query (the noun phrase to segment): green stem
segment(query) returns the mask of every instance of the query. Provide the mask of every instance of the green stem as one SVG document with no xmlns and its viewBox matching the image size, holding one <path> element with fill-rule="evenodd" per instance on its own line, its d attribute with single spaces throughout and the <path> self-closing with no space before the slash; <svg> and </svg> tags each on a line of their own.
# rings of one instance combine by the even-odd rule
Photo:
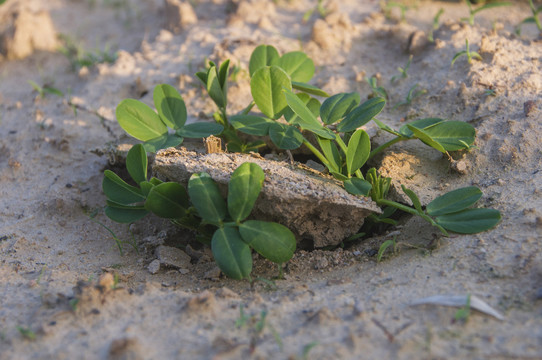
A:
<svg viewBox="0 0 542 360">
<path fill-rule="evenodd" d="M 383 206 L 383 205 L 388 206 L 394 207 L 400 210 L 411 214 L 416 215 L 421 217 L 432 225 L 436 227 L 446 236 L 448 236 L 448 232 L 440 225 L 435 222 L 432 218 L 425 214 L 420 212 L 415 209 L 410 207 L 390 200 L 385 199 L 381 199 L 376 201 L 378 205 Z"/>
<path fill-rule="evenodd" d="M 250 104 L 240 113 L 243 115 L 247 115 L 255 105 L 255 103 L 253 99 Z"/>
<path fill-rule="evenodd" d="M 315 147 L 307 140 L 304 137 L 303 140 L 303 144 L 320 160 L 326 167 L 330 168 L 330 166 L 329 162 L 325 156 Z"/>
<path fill-rule="evenodd" d="M 411 140 L 408 138 L 399 136 L 394 139 L 393 139 L 386 143 L 381 145 L 375 149 L 371 151 L 370 156 L 369 154 L 369 159 L 373 158 L 376 154 L 389 147 L 400 141 Z"/>
</svg>

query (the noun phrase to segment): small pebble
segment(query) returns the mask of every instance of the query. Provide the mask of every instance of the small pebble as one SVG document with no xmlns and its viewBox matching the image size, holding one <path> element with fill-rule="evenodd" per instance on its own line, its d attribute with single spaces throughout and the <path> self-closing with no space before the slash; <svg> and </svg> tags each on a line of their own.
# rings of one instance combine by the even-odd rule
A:
<svg viewBox="0 0 542 360">
<path fill-rule="evenodd" d="M 160 269 L 160 261 L 157 259 L 155 259 L 149 264 L 147 268 L 150 273 L 153 274 L 157 274 Z"/>
</svg>

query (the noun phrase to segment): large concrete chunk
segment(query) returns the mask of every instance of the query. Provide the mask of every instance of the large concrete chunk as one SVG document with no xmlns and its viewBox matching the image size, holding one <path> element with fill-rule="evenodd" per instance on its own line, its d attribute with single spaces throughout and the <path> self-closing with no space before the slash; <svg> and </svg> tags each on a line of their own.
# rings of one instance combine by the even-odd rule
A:
<svg viewBox="0 0 542 360">
<path fill-rule="evenodd" d="M 321 247 L 338 244 L 347 237 L 356 233 L 363 224 L 365 217 L 372 213 L 380 213 L 379 207 L 369 198 L 353 196 L 346 192 L 337 181 L 300 165 L 293 167 L 287 163 L 267 160 L 255 155 L 224 153 L 202 154 L 183 149 L 179 150 L 171 148 L 157 153 L 153 166 L 155 176 L 186 185 L 192 173 L 206 172 L 217 182 L 225 195 L 227 191 L 227 184 L 233 171 L 244 162 L 254 162 L 264 170 L 266 177 L 263 188 L 251 216 L 257 219 L 280 222 L 294 232 L 298 241 L 312 240 L 315 247 Z"/>
</svg>

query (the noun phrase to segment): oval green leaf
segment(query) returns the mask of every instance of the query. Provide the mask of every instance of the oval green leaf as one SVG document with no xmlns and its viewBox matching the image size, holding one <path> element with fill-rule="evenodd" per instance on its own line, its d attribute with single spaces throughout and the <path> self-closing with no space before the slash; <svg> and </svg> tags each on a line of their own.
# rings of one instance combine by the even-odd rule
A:
<svg viewBox="0 0 542 360">
<path fill-rule="evenodd" d="M 193 205 L 204 220 L 212 224 L 219 225 L 225 218 L 227 214 L 227 208 L 217 185 L 211 177 L 206 173 L 200 173 L 198 174 L 194 174 L 190 177 L 188 185 L 188 192 Z"/>
<path fill-rule="evenodd" d="M 223 126 L 217 123 L 207 122 L 200 122 L 189 124 L 184 126 L 175 133 L 182 138 L 202 138 L 207 137 L 211 135 L 218 135 L 224 130 Z"/>
<path fill-rule="evenodd" d="M 254 73 L 251 80 L 251 92 L 254 100 L 261 112 L 271 119 L 278 119 L 282 114 L 288 105 L 282 91 L 285 88 L 291 91 L 292 85 L 289 76 L 280 68 L 276 66 L 266 67 L 261 68 Z"/>
<path fill-rule="evenodd" d="M 321 150 L 328 162 L 328 170 L 332 172 L 341 172 L 341 167 L 342 161 L 340 153 L 334 141 L 327 139 L 322 138 L 318 136 L 316 138 Z"/>
<path fill-rule="evenodd" d="M 426 209 L 428 214 L 434 216 L 449 214 L 461 211 L 475 204 L 483 195 L 482 191 L 477 186 L 472 186 L 461 188 L 451 191 L 436 198 L 427 205 Z"/>
<path fill-rule="evenodd" d="M 116 222 L 123 223 L 132 223 L 142 218 L 148 214 L 148 211 L 142 206 L 125 206 L 108 201 L 105 210 L 105 214 L 112 220 Z"/>
<path fill-rule="evenodd" d="M 317 99 L 313 98 L 309 95 L 304 93 L 299 93 L 295 94 L 310 111 L 316 118 L 319 114 L 320 103 Z M 298 116 L 289 106 L 284 113 L 284 116 L 287 122 L 291 124 L 296 124 L 298 120 Z"/>
<path fill-rule="evenodd" d="M 380 97 L 375 97 L 365 102 L 357 107 L 353 110 L 339 123 L 337 127 L 337 131 L 342 132 L 347 132 L 355 130 L 361 126 L 365 125 L 367 123 L 374 117 L 380 113 L 386 104 L 385 99 Z"/>
<path fill-rule="evenodd" d="M 408 129 L 419 139 L 427 145 L 445 154 L 446 150 L 439 142 L 438 142 L 432 139 L 430 135 L 425 132 L 425 130 L 419 129 L 411 125 L 407 124 Z"/>
<path fill-rule="evenodd" d="M 234 115 L 229 118 L 229 122 L 235 129 L 247 134 L 259 136 L 264 136 L 268 135 L 269 131 L 269 127 L 275 123 L 275 121 L 268 119 L 264 117 L 253 115 Z"/>
<path fill-rule="evenodd" d="M 368 134 L 363 130 L 361 129 L 354 132 L 349 141 L 346 153 L 346 159 L 347 171 L 350 176 L 363 166 L 368 159 L 371 149 L 370 139 Z"/>
<path fill-rule="evenodd" d="M 474 127 L 467 123 L 459 121 L 445 121 L 424 129 L 425 134 L 431 137 L 432 140 L 437 142 L 447 151 L 455 151 L 464 149 L 473 144 L 475 140 L 476 132 Z"/>
<path fill-rule="evenodd" d="M 212 238 L 211 245 L 213 256 L 221 271 L 229 277 L 235 279 L 243 279 L 248 277 L 252 270 L 252 256 L 250 248 L 242 239 L 237 228 L 233 227 L 223 227 L 216 230 Z"/>
<path fill-rule="evenodd" d="M 167 133 L 167 127 L 156 113 L 147 105 L 137 100 L 131 99 L 125 99 L 119 103 L 116 109 L 116 117 L 119 124 L 128 134 L 139 140 L 144 141 L 154 139 Z"/>
<path fill-rule="evenodd" d="M 281 68 L 290 76 L 292 81 L 301 82 L 305 83 L 311 80 L 314 74 L 315 70 L 314 62 L 304 53 L 300 51 L 295 51 L 286 53 L 280 57 L 277 65 Z"/>
<path fill-rule="evenodd" d="M 225 108 L 227 103 L 226 93 L 220 83 L 218 71 L 216 66 L 211 66 L 208 71 L 207 76 L 206 88 L 208 93 L 211 98 L 219 108 Z"/>
<path fill-rule="evenodd" d="M 261 167 L 254 163 L 247 162 L 239 166 L 233 173 L 230 180 L 228 188 L 228 200 L 227 202 L 229 213 L 233 221 L 238 222 L 243 220 L 249 216 L 262 188 L 265 177 L 265 175 Z"/>
<path fill-rule="evenodd" d="M 367 196 L 369 195 L 372 188 L 372 187 L 371 183 L 365 180 L 355 177 L 348 179 L 344 181 L 344 184 L 345 190 L 351 194 L 356 195 Z"/>
<path fill-rule="evenodd" d="M 270 138 L 275 145 L 281 149 L 287 150 L 291 150 L 296 149 L 302 145 L 303 141 L 303 136 L 299 130 L 295 127 L 278 123 L 272 125 L 269 129 L 269 134 Z"/>
<path fill-rule="evenodd" d="M 477 208 L 479 209 L 467 209 L 457 213 L 439 216 L 435 218 L 435 222 L 447 230 L 458 233 L 467 234 L 473 234 L 485 231 L 490 229 L 497 225 L 501 218 L 500 211 L 493 209 Z"/>
<path fill-rule="evenodd" d="M 171 219 L 177 219 L 186 215 L 186 210 L 189 206 L 187 193 L 185 188 L 180 184 L 172 182 L 167 182 L 153 187 L 149 193 L 145 205 L 145 209 L 152 212 L 159 217 Z"/>
<path fill-rule="evenodd" d="M 263 67 L 275 65 L 277 64 L 280 57 L 279 53 L 273 46 L 269 45 L 261 45 L 256 47 L 251 55 L 249 63 L 249 73 L 251 78 L 255 72 Z"/>
<path fill-rule="evenodd" d="M 187 117 L 187 111 L 185 103 L 182 97 L 179 93 L 173 86 L 166 84 L 156 85 L 153 94 L 153 98 L 155 106 L 162 121 L 169 127 L 176 130 L 180 128 L 185 124 Z"/>
<path fill-rule="evenodd" d="M 242 238 L 246 243 L 261 255 L 272 262 L 279 263 L 283 263 L 291 259 L 296 248 L 296 240 L 294 234 L 286 227 L 278 223 L 252 220 L 245 222 L 238 227 Z"/>
<path fill-rule="evenodd" d="M 119 204 L 127 205 L 143 201 L 145 200 L 139 188 L 132 186 L 128 184 L 117 175 L 113 172 L 109 170 L 105 170 L 102 184 L 102 188 L 107 198 Z"/>
<path fill-rule="evenodd" d="M 306 83 L 300 82 L 292 81 L 292 87 L 295 89 L 303 92 L 309 94 L 322 97 L 327 97 L 331 96 L 328 93 L 321 89 L 315 86 Z"/>
<path fill-rule="evenodd" d="M 402 136 L 410 138 L 415 134 L 408 128 L 408 124 L 422 130 L 435 125 L 444 121 L 443 119 L 437 118 L 422 118 L 424 119 L 419 119 L 411 122 L 400 127 L 399 132 Z"/>
<path fill-rule="evenodd" d="M 146 152 L 142 144 L 135 144 L 129 151 L 126 158 L 126 167 L 130 175 L 135 182 L 139 184 L 140 183 L 147 180 L 147 172 L 148 160 Z"/>
<path fill-rule="evenodd" d="M 347 115 L 357 106 L 358 106 L 361 100 L 359 93 L 351 92 L 353 93 L 342 93 L 334 95 L 325 100 L 322 105 L 320 109 L 320 116 L 325 125 L 329 125 L 334 123 L 345 117 Z"/>
<path fill-rule="evenodd" d="M 298 125 L 302 128 L 310 131 L 326 139 L 335 139 L 335 134 L 331 131 L 323 126 L 309 108 L 305 104 L 303 100 L 290 90 L 284 89 L 283 91 L 289 108 L 298 116 L 292 119 L 292 124 Z"/>
</svg>

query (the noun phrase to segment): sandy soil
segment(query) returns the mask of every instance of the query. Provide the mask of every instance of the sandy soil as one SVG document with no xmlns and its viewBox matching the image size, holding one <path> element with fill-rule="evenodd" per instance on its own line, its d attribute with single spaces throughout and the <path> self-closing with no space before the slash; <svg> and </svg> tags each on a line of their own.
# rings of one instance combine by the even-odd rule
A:
<svg viewBox="0 0 542 360">
<path fill-rule="evenodd" d="M 304 24 L 303 15 L 316 1 L 204 0 L 191 2 L 195 14 L 167 21 L 163 0 L 55 0 L 44 2 L 25 0 L 28 5 L 48 11 L 57 33 L 66 34 L 88 50 L 109 46 L 119 54 L 116 62 L 74 71 L 65 55 L 39 50 L 21 60 L 0 61 L 0 359 L 303 359 L 403 358 L 408 359 L 542 359 L 542 175 L 542 66 L 542 44 L 534 25 L 525 26 L 521 38 L 513 34 L 514 26 L 531 14 L 525 0 L 509 8 L 497 8 L 478 14 L 474 27 L 458 21 L 468 13 L 464 2 L 421 1 L 406 12 L 406 22 L 401 22 L 396 8 L 388 19 L 380 12 L 379 1 L 324 1 L 331 13 L 323 20 L 316 13 Z M 259 281 L 253 285 L 221 277 L 207 250 L 192 249 L 194 239 L 162 219 L 150 218 L 128 227 L 113 223 L 102 214 L 94 218 L 124 241 L 121 255 L 110 233 L 88 215 L 106 203 L 101 190 L 102 171 L 114 161 L 95 149 L 129 141 L 114 119 L 114 110 L 119 100 L 130 96 L 152 104 L 152 87 L 160 82 L 178 86 L 188 105 L 190 122 L 209 118 L 214 110 L 193 74 L 204 66 L 205 59 L 229 59 L 241 69 L 230 89 L 231 113 L 246 106 L 248 58 L 255 45 L 270 43 L 282 52 L 303 48 L 318 65 L 314 84 L 330 92 L 357 91 L 365 98 L 371 91 L 364 78 L 377 75 L 391 98 L 379 119 L 395 127 L 412 118 L 438 117 L 469 122 L 477 128 L 477 148 L 463 156 L 466 175 L 450 170 L 449 162 L 437 152 L 415 142 L 390 148 L 374 165 L 393 178 L 396 187 L 403 183 L 419 193 L 424 203 L 447 190 L 475 184 L 485 191 L 481 205 L 500 209 L 504 218 L 496 229 L 479 235 L 442 237 L 433 229 L 416 219 L 406 219 L 398 228 L 343 249 L 299 251 L 285 267 L 285 280 Z M 430 305 L 410 306 L 415 300 L 439 294 L 474 295 L 504 315 L 503 321 L 474 311 L 466 321 L 453 321 L 457 308 Z M 157 257 L 156 248 L 163 245 L 185 249 L 192 258 L 180 268 L 148 268 Z M 464 48 L 466 37 L 484 59 L 468 64 L 464 57 L 450 67 L 452 56 Z M 396 236 L 399 251 L 377 264 L 375 254 L 381 243 Z M 416 34 L 409 50 L 415 54 L 407 77 L 392 84 L 390 80 L 408 60 L 409 35 Z M 64 93 L 62 97 L 51 94 L 41 98 L 26 81 L 52 85 Z M 393 109 L 416 83 L 428 92 L 408 105 Z M 446 9 L 432 44 L 419 32 L 431 30 L 432 18 L 440 8 Z M 271 280 L 277 270 L 259 258 L 254 276 Z M 370 127 L 376 145 L 386 141 L 387 136 Z"/>
</svg>

